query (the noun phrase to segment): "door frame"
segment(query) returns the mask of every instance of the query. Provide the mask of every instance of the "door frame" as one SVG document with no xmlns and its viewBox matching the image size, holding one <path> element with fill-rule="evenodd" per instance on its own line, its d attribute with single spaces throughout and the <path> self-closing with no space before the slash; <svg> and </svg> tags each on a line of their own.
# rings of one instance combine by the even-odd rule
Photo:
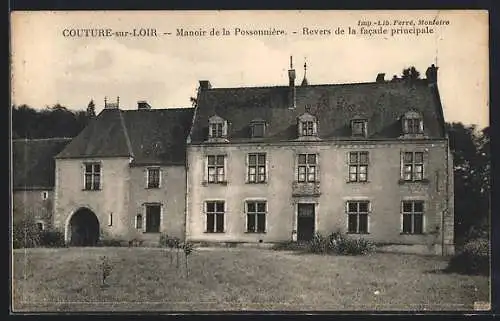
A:
<svg viewBox="0 0 500 321">
<path fill-rule="evenodd" d="M 315 234 L 318 230 L 319 214 L 319 208 L 320 210 L 319 202 L 317 199 L 309 198 L 302 198 L 304 199 L 299 199 L 295 201 L 294 202 L 294 216 L 292 229 L 294 233 L 292 233 L 292 241 L 297 241 L 298 237 L 298 212 L 299 204 L 314 204 L 314 229 L 313 233 Z"/>
<path fill-rule="evenodd" d="M 143 204 L 143 233 L 161 233 L 165 231 L 163 231 L 164 213 L 164 208 L 163 203 L 157 202 L 149 202 Z M 147 207 L 150 206 L 159 206 L 160 208 L 159 228 L 159 232 L 147 232 Z"/>
</svg>

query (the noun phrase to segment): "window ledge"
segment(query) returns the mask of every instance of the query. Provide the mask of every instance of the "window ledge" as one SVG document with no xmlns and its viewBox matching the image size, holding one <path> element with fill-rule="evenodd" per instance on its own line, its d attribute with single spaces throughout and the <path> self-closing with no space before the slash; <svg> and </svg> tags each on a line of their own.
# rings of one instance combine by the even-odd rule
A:
<svg viewBox="0 0 500 321">
<path fill-rule="evenodd" d="M 205 234 L 224 234 L 225 232 L 226 231 L 220 232 L 214 232 L 204 231 Z"/>
<path fill-rule="evenodd" d="M 399 179 L 398 182 L 399 185 L 410 184 L 428 184 L 430 183 L 429 179 L 415 180 L 407 180 Z"/>
<path fill-rule="evenodd" d="M 367 184 L 372 182 L 368 180 L 369 181 L 346 181 L 347 184 Z"/>
<path fill-rule="evenodd" d="M 154 190 L 155 189 L 159 189 L 162 187 L 159 186 L 157 187 L 145 187 L 145 189 L 149 189 L 147 190 L 152 189 Z"/>
<path fill-rule="evenodd" d="M 82 189 L 82 191 L 89 192 L 97 192 L 103 190 L 101 189 L 84 189 L 86 188 Z"/>
<path fill-rule="evenodd" d="M 161 232 L 154 232 L 144 231 L 143 234 L 161 234 Z"/>
<path fill-rule="evenodd" d="M 347 232 L 346 234 L 351 235 L 367 235 L 372 234 L 368 232 L 364 233 Z"/>
<path fill-rule="evenodd" d="M 400 235 L 416 236 L 420 236 L 427 235 L 430 233 L 407 233 L 401 232 Z"/>
<path fill-rule="evenodd" d="M 248 234 L 266 234 L 267 232 L 268 231 L 256 232 L 246 231 L 243 233 Z"/>
<path fill-rule="evenodd" d="M 203 181 L 202 184 L 203 186 L 216 185 L 228 185 L 228 181 L 217 182 L 213 182 Z"/>
<path fill-rule="evenodd" d="M 253 185 L 251 184 L 258 185 L 266 184 L 268 183 L 267 181 L 261 182 L 253 182 L 247 181 L 246 184 L 250 184 Z"/>
</svg>

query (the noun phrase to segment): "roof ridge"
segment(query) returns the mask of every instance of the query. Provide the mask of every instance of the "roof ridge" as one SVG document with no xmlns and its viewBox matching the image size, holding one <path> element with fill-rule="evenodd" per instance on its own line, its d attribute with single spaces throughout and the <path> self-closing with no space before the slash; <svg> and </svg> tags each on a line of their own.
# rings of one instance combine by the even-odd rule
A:
<svg viewBox="0 0 500 321">
<path fill-rule="evenodd" d="M 125 112 L 142 112 L 161 111 L 166 111 L 164 110 L 173 111 L 181 111 L 194 109 L 194 107 L 169 107 L 165 108 L 152 108 L 147 110 L 147 111 L 135 109 L 120 109 L 120 111 Z"/>
<path fill-rule="evenodd" d="M 73 137 L 51 137 L 47 138 L 18 138 L 12 139 L 13 142 L 17 142 L 34 141 L 42 141 L 47 140 L 60 141 L 71 140 L 75 138 Z"/>
</svg>

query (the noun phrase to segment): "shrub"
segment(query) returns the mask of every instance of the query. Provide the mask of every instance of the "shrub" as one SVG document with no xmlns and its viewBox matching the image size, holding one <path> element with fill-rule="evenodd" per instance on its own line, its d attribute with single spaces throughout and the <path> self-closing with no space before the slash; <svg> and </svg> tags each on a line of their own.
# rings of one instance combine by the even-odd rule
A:
<svg viewBox="0 0 500 321">
<path fill-rule="evenodd" d="M 52 247 L 64 247 L 65 245 L 64 235 L 62 232 L 53 230 L 45 230 L 40 232 L 40 244 L 41 246 Z"/>
<path fill-rule="evenodd" d="M 25 218 L 13 222 L 13 248 L 26 248 L 35 247 L 40 244 L 40 232 L 34 220 L 30 218 Z"/>
<path fill-rule="evenodd" d="M 162 247 L 169 247 L 169 244 L 170 238 L 167 233 L 163 233 L 160 235 L 159 242 L 159 246 Z"/>
<path fill-rule="evenodd" d="M 375 245 L 371 242 L 362 238 L 350 238 L 340 232 L 334 232 L 326 237 L 317 232 L 309 244 L 309 252 L 314 253 L 348 255 L 364 255 L 373 252 L 375 249 Z"/>
<path fill-rule="evenodd" d="M 451 258 L 445 271 L 474 275 L 489 275 L 490 251 L 490 244 L 488 239 L 484 238 L 479 238 L 466 242 L 462 250 Z"/>
</svg>

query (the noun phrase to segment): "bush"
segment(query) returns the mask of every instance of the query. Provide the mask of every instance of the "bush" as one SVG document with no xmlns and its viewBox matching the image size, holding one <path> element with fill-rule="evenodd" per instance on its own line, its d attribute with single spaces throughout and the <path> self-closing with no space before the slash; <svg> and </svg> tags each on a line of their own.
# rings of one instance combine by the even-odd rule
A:
<svg viewBox="0 0 500 321">
<path fill-rule="evenodd" d="M 29 248 L 38 246 L 40 243 L 40 232 L 34 220 L 28 218 L 24 218 L 26 219 L 18 220 L 13 222 L 13 248 Z"/>
<path fill-rule="evenodd" d="M 445 271 L 474 275 L 489 275 L 490 255 L 490 243 L 488 239 L 484 238 L 479 238 L 466 242 L 462 250 L 451 258 Z"/>
<path fill-rule="evenodd" d="M 309 252 L 314 253 L 346 255 L 364 255 L 373 252 L 375 249 L 375 245 L 371 242 L 362 238 L 350 238 L 340 232 L 334 232 L 326 237 L 317 232 L 309 244 Z"/>
<path fill-rule="evenodd" d="M 64 235 L 63 233 L 59 231 L 49 230 L 45 230 L 40 232 L 40 244 L 41 246 L 52 247 L 64 247 L 65 245 Z"/>
</svg>

